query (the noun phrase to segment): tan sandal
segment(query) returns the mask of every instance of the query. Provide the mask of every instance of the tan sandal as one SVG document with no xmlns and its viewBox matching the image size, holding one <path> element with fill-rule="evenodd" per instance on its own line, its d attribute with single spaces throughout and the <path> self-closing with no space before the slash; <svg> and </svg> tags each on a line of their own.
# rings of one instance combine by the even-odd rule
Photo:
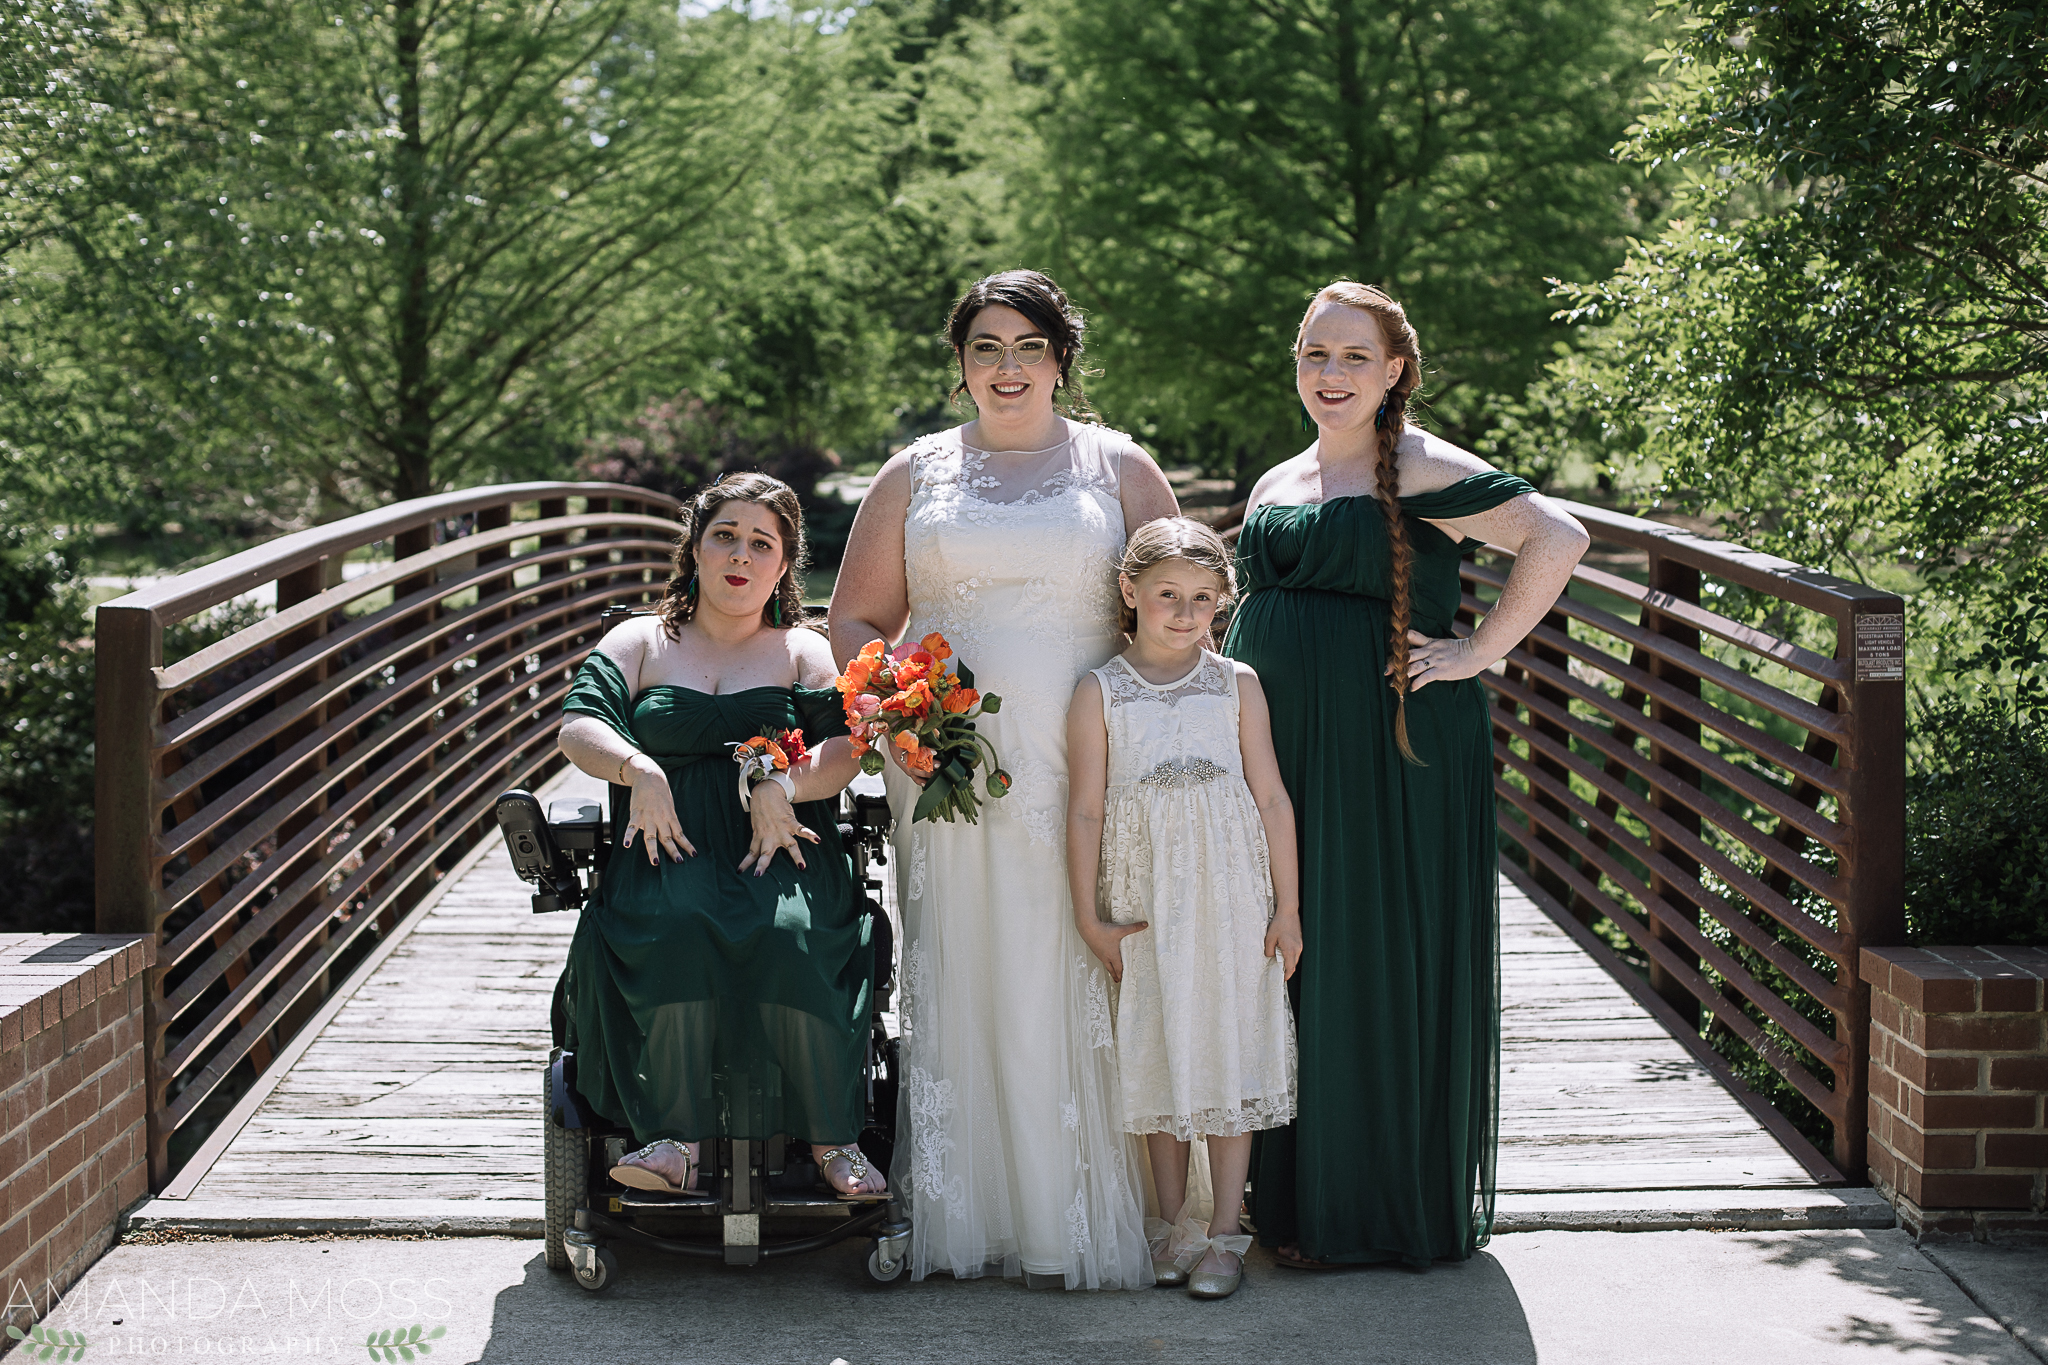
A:
<svg viewBox="0 0 2048 1365">
<path fill-rule="evenodd" d="M 827 1170 L 832 1161 L 842 1159 L 848 1162 L 850 1175 L 855 1185 L 864 1185 L 872 1169 L 867 1159 L 857 1146 L 832 1147 L 815 1158 L 821 1179 L 831 1186 Z M 838 1199 L 844 1202 L 882 1202 L 892 1197 L 888 1190 L 856 1193 L 841 1192 L 834 1188 Z"/>
<path fill-rule="evenodd" d="M 690 1193 L 699 1166 L 687 1146 L 673 1139 L 662 1138 L 654 1141 L 623 1159 L 609 1170 L 610 1178 L 630 1188 L 657 1193 L 676 1194 Z M 671 1184 L 658 1172 L 644 1165 L 628 1165 L 628 1161 L 645 1160 L 664 1146 L 672 1148 L 684 1159 L 685 1173 L 680 1183 Z"/>
</svg>

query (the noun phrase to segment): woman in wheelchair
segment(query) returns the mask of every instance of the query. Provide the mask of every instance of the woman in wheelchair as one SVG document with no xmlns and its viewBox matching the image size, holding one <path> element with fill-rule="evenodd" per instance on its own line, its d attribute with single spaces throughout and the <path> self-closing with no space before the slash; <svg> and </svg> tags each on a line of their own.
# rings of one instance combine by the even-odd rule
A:
<svg viewBox="0 0 2048 1365">
<path fill-rule="evenodd" d="M 640 1147 L 610 1172 L 630 1187 L 674 1193 L 694 1189 L 701 1142 L 720 1137 L 760 1140 L 783 1134 L 809 1140 L 821 1174 L 844 1199 L 886 1199 L 884 1177 L 859 1151 L 873 966 L 872 923 L 838 839 L 833 799 L 858 771 L 833 683 L 836 670 L 826 638 L 803 626 L 797 575 L 805 560 L 801 507 L 789 486 L 760 473 L 723 477 L 685 509 L 669 587 L 656 612 L 615 626 L 584 664 L 565 703 L 561 748 L 581 770 L 630 791 L 630 816 L 616 826 L 600 888 L 581 916 L 564 975 L 569 1047 L 578 1055 L 577 1088 L 596 1110 L 631 1128 Z M 743 811 L 734 744 L 799 728 L 811 753 L 778 778 L 757 783 Z"/>
</svg>

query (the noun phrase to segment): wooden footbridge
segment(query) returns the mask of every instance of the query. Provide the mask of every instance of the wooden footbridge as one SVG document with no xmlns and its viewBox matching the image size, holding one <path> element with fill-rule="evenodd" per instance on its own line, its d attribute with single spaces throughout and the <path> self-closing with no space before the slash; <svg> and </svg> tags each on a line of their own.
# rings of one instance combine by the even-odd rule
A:
<svg viewBox="0 0 2048 1365">
<path fill-rule="evenodd" d="M 407 503 L 275 541 L 100 608 L 99 929 L 158 937 L 147 1021 L 153 1199 L 134 1216 L 141 1225 L 245 1232 L 361 1229 L 538 1232 L 541 1218 L 541 1087 L 550 994 L 574 928 L 574 912 L 534 916 L 490 822 L 490 802 L 507 786 L 595 791 L 554 748 L 559 703 L 609 604 L 644 601 L 663 586 L 675 505 L 648 491 L 611 485 L 533 484 L 477 489 Z M 1867 991 L 1854 975 L 1859 946 L 1896 941 L 1903 700 L 1881 648 L 1899 599 L 1635 519 L 1575 506 L 1610 559 L 1583 567 L 1557 613 L 1493 675 L 1503 856 L 1500 1227 L 1884 1226 L 1891 1210 L 1861 1184 Z M 180 659 L 164 659 L 164 631 L 274 582 L 276 613 Z M 1833 1127 L 1826 1155 L 1736 1073 L 1779 1076 Z M 1468 617 L 1482 610 L 1505 574 L 1500 559 L 1468 565 Z M 1740 592 L 1771 632 L 1701 604 Z M 341 573 L 350 556 L 388 561 L 357 577 Z"/>
</svg>

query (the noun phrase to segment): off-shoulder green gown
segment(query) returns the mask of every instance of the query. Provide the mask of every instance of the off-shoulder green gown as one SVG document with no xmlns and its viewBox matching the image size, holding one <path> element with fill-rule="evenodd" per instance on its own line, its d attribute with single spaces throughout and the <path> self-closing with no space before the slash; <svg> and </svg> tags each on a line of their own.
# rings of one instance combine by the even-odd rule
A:
<svg viewBox="0 0 2048 1365">
<path fill-rule="evenodd" d="M 1488 1238 L 1493 1211 L 1498 1061 L 1498 918 L 1489 722 L 1481 682 L 1432 683 L 1409 697 L 1409 739 L 1424 767 L 1405 762 L 1394 743 L 1395 696 L 1382 675 L 1388 655 L 1391 564 L 1383 509 L 1370 497 L 1340 497 L 1321 504 L 1258 507 L 1237 543 L 1241 601 L 1225 649 L 1257 670 L 1269 702 L 1278 763 L 1295 808 L 1301 851 L 1304 954 L 1293 983 L 1299 1039 L 1299 1111 L 1294 1125 L 1260 1134 L 1254 1159 L 1252 1214 L 1264 1244 L 1298 1243 L 1303 1256 L 1352 1263 L 1468 1258 Z M 1458 561 L 1465 548 L 1422 520 L 1472 515 L 1534 490 L 1521 479 L 1494 471 L 1403 501 L 1413 558 L 1412 627 L 1430 637 L 1447 638 L 1460 597 Z"/>
<path fill-rule="evenodd" d="M 827 1143 L 851 1142 L 861 1131 L 864 1109 L 861 1083 L 871 992 L 871 921 L 839 839 L 833 801 L 800 802 L 795 814 L 825 842 L 805 847 L 806 870 L 782 853 L 760 878 L 738 869 L 750 846 L 751 820 L 739 807 L 730 744 L 770 730 L 801 728 L 811 746 L 846 731 L 836 692 L 762 687 L 717 695 L 661 684 L 633 696 L 613 661 L 595 653 L 583 666 L 564 704 L 565 714 L 597 716 L 659 762 L 668 775 L 679 822 L 696 855 L 651 866 L 640 846 L 610 849 L 599 890 L 581 914 L 565 970 L 569 1045 L 577 1054 L 577 1088 L 603 1115 L 630 1125 L 637 1141 L 786 1136 Z M 613 811 L 623 814 L 631 793 L 612 788 Z"/>
</svg>

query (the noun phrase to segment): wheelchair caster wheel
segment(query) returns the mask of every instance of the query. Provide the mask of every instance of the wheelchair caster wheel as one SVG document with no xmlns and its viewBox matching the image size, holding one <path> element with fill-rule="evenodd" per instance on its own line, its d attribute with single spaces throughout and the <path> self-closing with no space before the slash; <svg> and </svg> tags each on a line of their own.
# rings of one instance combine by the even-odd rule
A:
<svg viewBox="0 0 2048 1365">
<path fill-rule="evenodd" d="M 871 1278 L 879 1283 L 891 1283 L 903 1276 L 906 1267 L 906 1259 L 900 1259 L 884 1262 L 882 1254 L 882 1249 L 878 1246 L 871 1251 L 867 1261 L 867 1269 Z"/>
<path fill-rule="evenodd" d="M 590 1293 L 603 1290 L 616 1278 L 618 1267 L 617 1258 L 609 1248 L 597 1248 L 593 1261 L 586 1268 L 580 1266 L 575 1269 L 575 1279 L 579 1286 Z"/>
</svg>

